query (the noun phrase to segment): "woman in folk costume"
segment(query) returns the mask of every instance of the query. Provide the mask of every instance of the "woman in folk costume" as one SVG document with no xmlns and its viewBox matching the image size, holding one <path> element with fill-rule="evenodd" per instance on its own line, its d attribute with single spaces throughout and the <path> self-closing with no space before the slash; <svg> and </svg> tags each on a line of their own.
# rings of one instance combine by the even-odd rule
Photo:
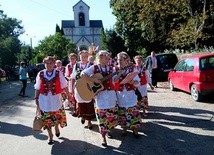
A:
<svg viewBox="0 0 214 155">
<path fill-rule="evenodd" d="M 139 92 L 140 91 L 142 98 L 140 101 L 139 99 L 137 105 L 139 109 L 139 110 L 143 110 L 143 114 L 145 118 L 146 116 L 147 118 L 146 109 L 148 109 L 148 105 L 147 88 L 147 83 L 153 91 L 154 88 L 151 83 L 151 79 L 149 78 L 149 74 L 148 69 L 147 71 L 144 67 L 143 69 L 143 57 L 139 55 L 138 55 L 134 57 L 135 65 L 136 70 L 140 73 L 138 74 L 141 80 L 140 82 L 140 86 L 138 88 Z"/>
<path fill-rule="evenodd" d="M 62 61 L 60 60 L 56 60 L 55 66 L 56 64 L 56 70 L 61 71 L 63 74 L 64 76 L 65 72 L 65 68 L 66 67 L 62 66 Z"/>
<path fill-rule="evenodd" d="M 80 77 L 81 72 L 85 69 L 89 68 L 91 65 L 88 61 L 88 55 L 89 55 L 88 51 L 84 50 L 83 50 L 79 52 L 80 60 L 80 61 L 76 63 L 73 69 L 73 71 L 71 75 L 72 83 L 72 95 L 73 93 L 76 101 L 75 109 L 75 113 L 72 115 L 75 117 L 81 117 L 81 123 L 84 124 L 86 119 L 87 121 L 88 119 L 88 128 L 91 129 L 93 128 L 91 121 L 91 120 L 95 118 L 94 104 L 94 100 L 89 100 L 87 101 L 82 99 L 77 91 L 76 86 L 75 88 L 75 83 Z"/>
<path fill-rule="evenodd" d="M 106 80 L 103 83 L 104 89 L 95 96 L 95 100 L 96 106 L 95 110 L 97 119 L 99 126 L 100 132 L 102 136 L 102 144 L 103 146 L 107 146 L 106 137 L 106 133 L 109 138 L 113 137 L 111 136 L 110 130 L 117 126 L 117 118 L 118 120 L 117 113 L 118 111 L 116 105 L 117 97 L 116 99 L 115 87 L 113 83 L 112 77 L 108 77 L 110 78 Z M 92 66 L 89 68 L 83 71 L 81 76 L 84 77 L 92 82 L 97 83 L 101 83 L 100 79 L 90 77 L 94 75 L 94 74 L 98 73 L 102 74 L 103 78 L 111 74 L 113 76 L 114 72 L 115 72 L 112 66 L 108 66 L 107 64 L 109 60 L 109 54 L 106 50 L 102 50 L 98 52 L 97 57 L 97 64 Z"/>
<path fill-rule="evenodd" d="M 56 60 L 55 64 L 56 68 L 57 71 L 61 71 L 63 74 L 64 76 L 65 72 L 65 68 L 66 67 L 62 66 L 62 61 L 60 60 Z M 66 93 L 64 90 L 62 93 L 62 98 L 64 102 L 66 98 L 67 98 Z"/>
<path fill-rule="evenodd" d="M 111 66 L 115 67 L 117 64 L 117 63 L 112 57 L 112 52 L 108 51 L 110 53 L 110 57 L 109 60 L 108 65 Z"/>
<path fill-rule="evenodd" d="M 133 72 L 137 72 L 133 65 L 131 67 L 119 73 L 115 79 L 115 84 L 118 101 L 119 110 L 118 115 L 119 124 L 120 124 L 123 129 L 123 131 L 122 135 L 125 136 L 127 133 L 127 129 L 131 129 L 132 130 L 135 137 L 138 137 L 138 128 L 140 128 L 142 124 L 141 116 L 140 115 L 139 110 L 137 107 L 137 97 L 135 94 L 135 88 L 139 85 L 140 79 L 138 75 L 135 75 L 135 76 L 132 80 L 127 83 L 123 84 L 121 84 L 122 80 L 125 79 L 128 74 Z M 126 52 L 121 52 L 117 54 L 118 64 L 117 69 L 122 69 L 127 66 L 130 58 Z"/>
<path fill-rule="evenodd" d="M 69 63 L 66 65 L 65 70 L 65 76 L 68 81 L 68 84 L 70 86 L 68 86 L 70 94 L 72 91 L 72 85 L 70 75 L 71 75 L 75 64 L 76 64 L 77 60 L 77 58 L 78 58 L 76 53 L 70 53 L 68 57 L 69 59 Z"/>
<path fill-rule="evenodd" d="M 38 73 L 36 78 L 36 82 L 34 86 L 35 88 L 35 100 L 38 107 L 40 109 L 43 123 L 43 129 L 47 129 L 49 139 L 48 144 L 53 144 L 53 137 L 52 128 L 54 125 L 55 129 L 55 134 L 58 138 L 60 135 L 59 124 L 62 128 L 66 126 L 67 126 L 66 114 L 62 103 L 62 98 L 61 94 L 64 89 L 65 91 L 68 96 L 70 95 L 68 91 L 67 82 L 65 78 L 62 73 L 54 69 L 55 61 L 53 57 L 51 56 L 47 56 L 49 57 L 44 58 L 43 62 L 44 62 L 46 69 L 43 70 Z"/>
<path fill-rule="evenodd" d="M 69 58 L 69 62 L 66 66 L 65 69 L 65 73 L 64 75 L 68 82 L 68 88 L 70 95 L 71 93 L 72 99 L 72 104 L 75 105 L 74 94 L 72 94 L 72 89 L 73 91 L 72 86 L 72 82 L 70 77 L 72 73 L 75 63 L 76 65 L 77 59 L 78 57 L 76 53 L 70 53 L 68 57 Z M 68 106 L 71 110 L 73 106 L 72 107 L 71 103 L 67 102 L 65 103 L 68 103 L 64 105 Z"/>
</svg>

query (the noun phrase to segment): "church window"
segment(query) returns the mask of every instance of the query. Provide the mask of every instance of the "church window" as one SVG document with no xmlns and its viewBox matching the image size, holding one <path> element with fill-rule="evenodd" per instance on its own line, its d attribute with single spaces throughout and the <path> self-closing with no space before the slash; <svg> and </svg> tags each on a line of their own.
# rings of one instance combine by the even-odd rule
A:
<svg viewBox="0 0 214 155">
<path fill-rule="evenodd" d="M 79 13 L 79 26 L 85 26 L 85 17 L 84 13 L 80 12 L 82 13 Z"/>
</svg>

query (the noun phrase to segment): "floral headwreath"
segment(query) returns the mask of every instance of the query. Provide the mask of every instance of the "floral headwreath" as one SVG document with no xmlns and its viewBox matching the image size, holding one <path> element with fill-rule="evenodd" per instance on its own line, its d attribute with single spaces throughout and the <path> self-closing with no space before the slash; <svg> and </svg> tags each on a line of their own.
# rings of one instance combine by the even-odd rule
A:
<svg viewBox="0 0 214 155">
<path fill-rule="evenodd" d="M 86 50 L 81 50 L 79 53 L 79 55 L 84 54 L 88 54 L 90 53 Z"/>
<path fill-rule="evenodd" d="M 138 55 L 134 57 L 134 60 L 137 59 L 143 60 L 143 57 L 139 55 Z"/>
<path fill-rule="evenodd" d="M 109 52 L 105 50 L 102 50 L 98 52 L 98 56 L 100 57 L 105 56 L 110 56 L 110 53 Z"/>
<path fill-rule="evenodd" d="M 117 54 L 117 57 L 122 57 L 124 59 L 129 59 L 130 58 L 128 54 L 125 52 L 121 52 Z"/>
</svg>

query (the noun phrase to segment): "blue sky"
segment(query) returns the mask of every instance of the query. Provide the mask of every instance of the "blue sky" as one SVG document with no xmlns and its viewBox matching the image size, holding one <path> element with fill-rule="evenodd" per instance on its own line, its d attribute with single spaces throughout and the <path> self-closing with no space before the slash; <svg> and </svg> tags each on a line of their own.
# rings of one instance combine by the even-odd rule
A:
<svg viewBox="0 0 214 155">
<path fill-rule="evenodd" d="M 23 25 L 26 32 L 19 38 L 26 44 L 30 44 L 30 38 L 32 38 L 32 43 L 34 48 L 38 43 L 38 41 L 43 39 L 47 36 L 51 35 L 55 33 L 55 27 L 57 23 L 61 28 L 61 20 L 74 20 L 73 13 L 73 6 L 80 0 L 0 0 L 0 10 L 3 10 L 8 17 L 12 17 L 22 21 L 22 25 Z M 112 14 L 112 10 L 109 5 L 109 0 L 83 0 L 90 8 L 89 16 L 91 20 L 102 20 L 105 29 L 112 28 L 116 20 L 115 16 Z"/>
</svg>

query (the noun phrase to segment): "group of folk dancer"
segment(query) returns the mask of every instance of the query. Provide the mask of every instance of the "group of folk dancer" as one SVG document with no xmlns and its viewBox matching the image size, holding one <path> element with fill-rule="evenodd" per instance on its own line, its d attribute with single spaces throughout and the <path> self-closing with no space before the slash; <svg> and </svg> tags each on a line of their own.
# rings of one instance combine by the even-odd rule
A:
<svg viewBox="0 0 214 155">
<path fill-rule="evenodd" d="M 138 130 L 142 125 L 142 121 L 140 111 L 143 110 L 144 117 L 146 116 L 145 109 L 148 109 L 147 86 L 149 83 L 150 88 L 154 89 L 151 84 L 151 80 L 148 75 L 147 71 L 143 67 L 143 60 L 142 56 L 138 55 L 134 57 L 135 63 L 131 63 L 130 56 L 125 52 L 121 52 L 117 54 L 117 61 L 114 61 L 111 57 L 111 53 L 105 50 L 100 50 L 96 55 L 96 59 L 93 63 L 88 61 L 89 51 L 83 50 L 78 53 L 80 61 L 78 61 L 78 55 L 72 52 L 69 56 L 69 62 L 63 71 L 60 65 L 55 65 L 61 61 L 55 61 L 54 57 L 50 56 L 45 57 L 43 61 L 45 65 L 45 69 L 39 72 L 36 77 L 35 90 L 35 100 L 37 107 L 41 113 L 41 117 L 43 122 L 43 129 L 48 131 L 48 144 L 54 144 L 52 129 L 54 126 L 56 138 L 60 136 L 59 126 L 63 128 L 63 127 L 67 126 L 67 122 L 65 110 L 62 98 L 63 93 L 64 95 L 73 104 L 74 110 L 72 116 L 80 118 L 83 125 L 87 121 L 89 130 L 93 128 L 92 120 L 96 118 L 98 123 L 100 133 L 102 138 L 101 143 L 103 146 L 107 146 L 107 141 L 105 137 L 112 138 L 112 134 L 111 130 L 119 124 L 122 128 L 122 136 L 126 136 L 127 132 L 127 129 L 132 129 L 134 137 L 138 137 Z M 83 96 L 88 94 L 83 91 L 96 91 L 93 87 L 89 88 L 89 83 L 93 85 L 94 88 L 103 86 L 98 92 L 94 92 L 94 96 L 91 98 L 86 98 Z M 86 83 L 86 88 L 82 87 L 85 85 L 80 82 L 81 80 Z M 126 75 L 132 75 L 129 80 Z M 94 75 L 102 75 L 100 77 Z M 82 88 L 78 88 L 79 85 Z"/>
</svg>

